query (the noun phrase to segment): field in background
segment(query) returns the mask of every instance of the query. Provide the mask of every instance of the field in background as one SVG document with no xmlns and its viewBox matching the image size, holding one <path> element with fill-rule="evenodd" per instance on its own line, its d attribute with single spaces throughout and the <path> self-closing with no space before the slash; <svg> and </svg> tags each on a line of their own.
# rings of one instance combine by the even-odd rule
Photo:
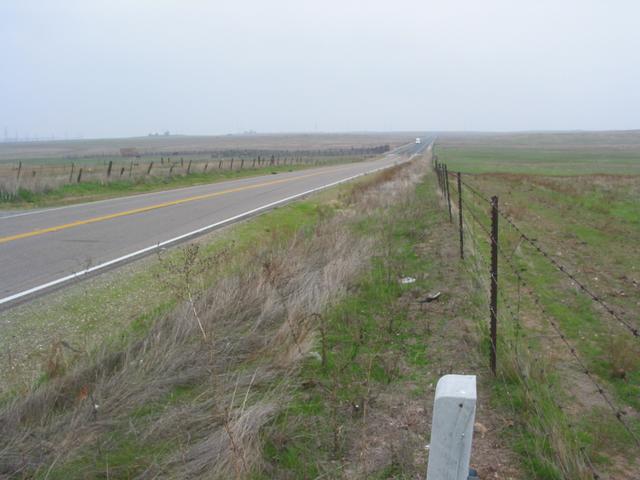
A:
<svg viewBox="0 0 640 480">
<path fill-rule="evenodd" d="M 627 131 L 623 132 L 499 134 L 446 134 L 439 136 L 439 160 L 447 164 L 452 172 L 459 170 L 471 173 L 489 173 L 493 172 L 559 175 L 613 174 L 625 174 L 636 175 L 640 174 L 640 131 Z"/>
<path fill-rule="evenodd" d="M 210 136 L 192 136 L 182 135 L 142 137 L 127 138 L 17 143 L 0 143 L 0 164 L 5 163 L 17 164 L 19 160 L 26 164 L 59 163 L 68 163 L 72 160 L 79 164 L 84 163 L 89 164 L 101 163 L 105 160 L 120 157 L 120 149 L 135 148 L 143 156 L 159 157 L 202 154 L 206 156 L 226 151 L 248 150 L 252 151 L 265 150 L 273 151 L 284 150 L 293 152 L 297 150 L 341 150 L 355 148 L 368 148 L 387 143 L 393 147 L 412 141 L 418 134 L 410 132 L 394 133 L 332 134 L 266 134 Z"/>
</svg>

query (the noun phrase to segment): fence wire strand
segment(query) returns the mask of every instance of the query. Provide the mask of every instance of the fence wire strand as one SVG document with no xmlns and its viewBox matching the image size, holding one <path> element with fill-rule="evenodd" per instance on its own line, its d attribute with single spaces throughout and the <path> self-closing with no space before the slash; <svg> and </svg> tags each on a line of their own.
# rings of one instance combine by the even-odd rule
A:
<svg viewBox="0 0 640 480">
<path fill-rule="evenodd" d="M 512 219 L 498 208 L 498 213 L 519 235 L 518 245 L 514 248 L 510 255 L 505 254 L 499 244 L 496 245 L 499 256 L 508 265 L 511 272 L 516 278 L 518 282 L 518 311 L 520 300 L 520 285 L 524 287 L 535 305 L 539 310 L 560 339 L 584 375 L 588 378 L 611 411 L 636 444 L 640 448 L 640 439 L 624 420 L 625 413 L 614 404 L 600 383 L 581 358 L 554 318 L 545 307 L 539 295 L 525 279 L 521 274 L 512 259 L 519 245 L 522 240 L 534 247 L 536 251 L 544 256 L 557 269 L 573 281 L 586 293 L 635 336 L 639 336 L 638 330 L 630 324 L 619 317 L 609 306 L 582 283 L 562 265 L 557 262 L 553 257 L 540 247 L 516 225 Z M 464 222 L 464 212 L 468 211 L 476 226 L 477 224 L 490 239 L 492 234 L 479 218 L 461 193 L 460 197 L 463 210 L 463 223 L 468 226 L 468 222 Z M 491 201 L 484 195 L 466 182 L 461 180 L 461 184 L 476 197 L 491 205 Z M 518 326 L 520 317 L 515 315 L 512 306 L 502 294 L 500 294 L 501 302 L 507 309 Z M 468 227 L 469 236 L 474 243 L 474 249 L 482 256 L 477 247 L 475 236 Z M 599 477 L 588 461 L 595 478 Z M 556 407 L 562 410 L 561 406 L 554 401 Z M 451 175 L 456 175 L 452 172 L 447 173 Z M 474 257 L 479 256 L 474 253 Z"/>
<path fill-rule="evenodd" d="M 600 296 L 595 293 L 583 282 L 578 279 L 575 274 L 569 271 L 566 266 L 561 264 L 547 251 L 538 245 L 535 239 L 530 237 L 506 214 L 502 210 L 498 209 L 499 214 L 519 235 L 521 239 L 531 246 L 564 275 L 572 281 L 587 295 L 595 302 L 599 304 L 602 308 L 618 322 L 622 325 L 636 338 L 640 338 L 640 330 L 635 326 L 623 318 L 604 301 Z M 472 187 L 468 182 L 461 180 L 462 185 L 466 187 L 470 192 L 490 205 L 490 200 L 479 192 L 476 188 Z"/>
</svg>

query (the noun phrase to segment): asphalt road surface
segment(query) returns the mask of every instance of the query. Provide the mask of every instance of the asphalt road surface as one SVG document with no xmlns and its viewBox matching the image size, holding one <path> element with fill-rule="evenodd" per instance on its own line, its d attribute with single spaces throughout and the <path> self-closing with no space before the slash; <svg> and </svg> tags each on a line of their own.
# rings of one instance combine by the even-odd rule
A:
<svg viewBox="0 0 640 480">
<path fill-rule="evenodd" d="M 370 172 L 385 168 L 409 159 L 426 148 L 431 140 L 423 139 L 423 143 L 405 145 L 376 160 L 351 164 L 337 165 L 242 179 L 48 209 L 0 214 L 0 308 L 5 308 L 53 288 L 152 252 L 158 248 L 171 245 L 319 190 Z"/>
</svg>

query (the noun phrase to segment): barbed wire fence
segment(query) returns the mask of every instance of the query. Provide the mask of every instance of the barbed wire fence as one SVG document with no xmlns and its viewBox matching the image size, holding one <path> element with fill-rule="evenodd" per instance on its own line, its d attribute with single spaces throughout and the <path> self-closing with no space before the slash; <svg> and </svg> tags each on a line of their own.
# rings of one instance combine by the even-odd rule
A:
<svg viewBox="0 0 640 480">
<path fill-rule="evenodd" d="M 514 366 L 518 374 L 517 380 L 537 413 L 542 414 L 545 410 L 538 395 L 532 393 L 534 388 L 561 413 L 563 422 L 572 430 L 574 438 L 578 438 L 578 433 L 550 385 L 532 384 L 533 375 L 519 359 L 522 352 L 518 352 L 520 340 L 526 340 L 521 323 L 521 307 L 525 299 L 553 333 L 556 345 L 561 345 L 576 365 L 578 370 L 591 385 L 611 414 L 627 433 L 636 446 L 640 448 L 640 439 L 625 417 L 626 412 L 617 405 L 564 331 L 556 318 L 549 310 L 540 294 L 517 263 L 525 261 L 518 255 L 521 245 L 529 245 L 533 253 L 546 261 L 556 271 L 576 284 L 579 291 L 602 309 L 608 318 L 617 323 L 633 338 L 640 338 L 638 327 L 613 308 L 599 295 L 552 255 L 500 208 L 497 195 L 490 197 L 486 195 L 458 172 L 449 172 L 447 165 L 439 162 L 436 154 L 432 156 L 437 188 L 446 206 L 450 222 L 454 223 L 455 212 L 462 264 L 470 276 L 481 283 L 480 294 L 486 297 L 489 308 L 489 363 L 491 371 L 506 388 L 507 397 L 514 407 L 513 392 L 508 389 L 509 381 L 503 368 L 498 368 L 498 321 L 501 328 L 511 328 L 514 334 L 511 346 L 514 350 Z M 577 462 L 594 479 L 601 478 L 584 447 L 578 447 L 579 455 Z M 504 224 L 511 230 L 505 234 L 512 239 L 515 247 L 508 246 L 501 239 L 500 228 Z M 514 280 L 507 288 L 499 288 L 499 274 Z M 527 355 L 536 355 L 528 345 Z M 488 313 L 478 309 L 476 313 L 483 316 Z M 539 358 L 539 365 L 545 365 L 545 359 Z M 473 258 L 465 259 L 465 253 Z M 506 311 L 507 319 L 502 311 Z"/>
</svg>

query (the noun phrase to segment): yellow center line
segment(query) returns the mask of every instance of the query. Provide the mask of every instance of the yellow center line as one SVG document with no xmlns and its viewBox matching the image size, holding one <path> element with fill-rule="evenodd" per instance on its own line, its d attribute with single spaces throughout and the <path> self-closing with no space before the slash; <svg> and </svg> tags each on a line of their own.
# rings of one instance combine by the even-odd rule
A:
<svg viewBox="0 0 640 480">
<path fill-rule="evenodd" d="M 282 179 L 251 185 L 233 188 L 217 192 L 188 197 L 181 199 L 129 210 L 86 219 L 46 228 L 38 229 L 27 232 L 4 237 L 0 237 L 0 244 L 21 239 L 42 235 L 76 227 L 95 223 L 117 218 L 146 212 L 162 208 L 210 198 L 236 192 L 268 186 L 288 182 L 335 171 L 340 168 L 290 178 Z"/>
</svg>

